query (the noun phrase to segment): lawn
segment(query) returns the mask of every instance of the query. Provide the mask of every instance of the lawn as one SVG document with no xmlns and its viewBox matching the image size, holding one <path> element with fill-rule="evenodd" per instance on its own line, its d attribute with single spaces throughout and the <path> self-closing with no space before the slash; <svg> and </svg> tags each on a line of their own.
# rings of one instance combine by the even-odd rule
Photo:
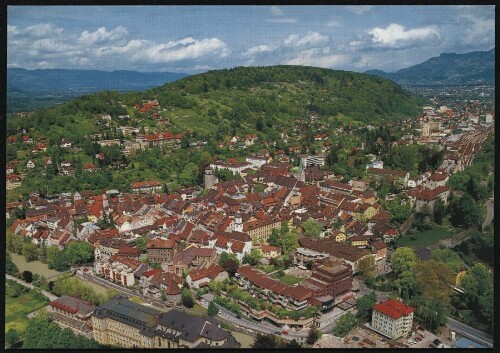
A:
<svg viewBox="0 0 500 353">
<path fill-rule="evenodd" d="M 198 304 L 195 304 L 193 308 L 185 308 L 184 306 L 183 310 L 189 314 L 200 317 L 206 317 L 208 316 L 207 309 L 206 309 Z"/>
<path fill-rule="evenodd" d="M 11 328 L 15 328 L 18 332 L 22 332 L 26 329 L 29 319 L 25 316 L 29 313 L 37 310 L 47 305 L 48 299 L 36 296 L 31 292 L 23 294 L 16 298 L 13 298 L 6 295 L 5 310 L 5 333 Z M 9 285 L 7 281 L 6 286 Z"/>
<path fill-rule="evenodd" d="M 9 252 L 11 256 L 12 260 L 21 272 L 25 270 L 31 271 L 32 273 L 41 275 L 47 278 L 57 275 L 61 274 L 61 272 L 49 269 L 47 264 L 37 261 L 26 262 L 25 258 L 21 255 L 15 253 Z"/>
<path fill-rule="evenodd" d="M 251 348 L 255 340 L 255 338 L 249 335 L 239 332 L 235 331 L 231 331 L 231 332 L 237 341 L 241 344 L 241 348 Z"/>
<path fill-rule="evenodd" d="M 450 238 L 459 233 L 462 229 L 457 229 L 447 225 L 439 226 L 434 224 L 433 228 L 424 232 L 417 232 L 413 234 L 407 234 L 398 239 L 397 244 L 398 247 L 424 247 L 432 245 L 442 240 Z"/>
<path fill-rule="evenodd" d="M 278 278 L 280 281 L 284 283 L 289 285 L 293 285 L 304 281 L 304 278 L 297 277 L 292 275 L 283 275 L 283 276 Z"/>
</svg>

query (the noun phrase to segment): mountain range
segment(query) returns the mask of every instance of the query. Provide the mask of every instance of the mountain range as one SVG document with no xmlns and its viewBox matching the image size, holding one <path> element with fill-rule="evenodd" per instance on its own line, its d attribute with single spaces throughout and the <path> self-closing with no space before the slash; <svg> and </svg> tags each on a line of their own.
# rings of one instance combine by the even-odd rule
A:
<svg viewBox="0 0 500 353">
<path fill-rule="evenodd" d="M 495 80 L 495 48 L 488 51 L 477 51 L 463 54 L 449 53 L 444 53 L 437 57 L 434 57 L 424 62 L 392 73 L 388 73 L 380 70 L 372 70 L 366 71 L 366 73 L 387 78 L 392 80 L 402 85 L 414 86 L 437 85 L 463 85 L 494 84 Z"/>
<path fill-rule="evenodd" d="M 104 90 L 116 90 L 120 91 L 141 90 L 150 88 L 188 76 L 183 73 L 161 72 L 140 72 L 121 70 L 112 71 L 88 70 L 58 69 L 46 69 L 28 70 L 20 68 L 7 68 L 7 88 L 8 92 L 28 93 L 39 92 L 61 93 L 74 92 L 83 93 Z"/>
</svg>

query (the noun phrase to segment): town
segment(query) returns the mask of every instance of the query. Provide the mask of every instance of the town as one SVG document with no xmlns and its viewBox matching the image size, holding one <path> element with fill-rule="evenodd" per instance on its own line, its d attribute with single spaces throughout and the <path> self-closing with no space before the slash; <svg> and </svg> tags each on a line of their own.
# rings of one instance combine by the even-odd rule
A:
<svg viewBox="0 0 500 353">
<path fill-rule="evenodd" d="M 473 276 L 492 276 L 483 265 L 468 265 L 451 248 L 491 232 L 493 169 L 492 149 L 495 117 L 492 102 L 475 99 L 444 103 L 433 90 L 432 106 L 425 106 L 420 116 L 382 126 L 352 126 L 337 122 L 334 130 L 321 124 L 314 114 L 285 129 L 277 127 L 281 138 L 279 143 L 268 140 L 251 131 L 217 142 L 218 158 L 210 158 L 199 173 L 198 184 L 192 176 L 197 170 L 178 170 L 178 183 L 152 178 L 113 184 L 116 173 L 137 173 L 154 153 L 185 153 L 188 162 L 190 151 L 205 151 L 209 143 L 189 131 L 170 131 L 160 129 L 169 125 L 168 109 L 152 98 L 128 107 L 122 114 L 99 114 L 97 121 L 102 132 L 74 140 L 67 135 L 56 141 L 22 126 L 7 138 L 7 288 L 19 295 L 18 282 L 41 290 L 43 308 L 34 313 L 36 317 L 45 317 L 104 347 L 148 348 L 209 347 L 241 348 L 243 335 L 252 340 L 243 347 L 378 347 L 492 347 L 492 339 L 482 332 L 457 321 L 444 307 L 458 311 L 472 308 L 460 299 Z M 480 164 L 486 165 L 482 180 L 475 180 L 468 171 Z M 137 117 L 155 122 L 158 128 L 143 128 L 133 123 Z M 50 268 L 51 276 L 38 275 L 29 262 Z M 36 183 L 40 177 L 53 181 L 64 177 L 64 185 Z M 476 202 L 486 202 L 484 214 L 470 211 Z M 9 340 L 13 344 L 20 340 L 19 333 L 12 327 Z M 33 113 L 19 113 L 18 121 L 33 118 Z M 302 133 L 304 123 L 313 127 Z M 93 181 L 99 175 L 109 180 Z M 491 297 L 491 283 L 485 293 Z M 428 308 L 439 308 L 431 315 Z"/>
</svg>

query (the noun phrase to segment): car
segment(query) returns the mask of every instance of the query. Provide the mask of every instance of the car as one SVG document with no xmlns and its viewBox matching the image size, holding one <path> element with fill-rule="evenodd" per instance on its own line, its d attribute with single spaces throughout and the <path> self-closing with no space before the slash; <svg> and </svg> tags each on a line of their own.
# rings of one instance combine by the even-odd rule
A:
<svg viewBox="0 0 500 353">
<path fill-rule="evenodd" d="M 274 334 L 280 336 L 281 336 L 281 332 L 279 331 L 275 331 Z"/>
<path fill-rule="evenodd" d="M 218 312 L 218 314 L 222 314 L 222 310 L 219 309 Z"/>
<path fill-rule="evenodd" d="M 435 339 L 433 342 L 436 346 L 440 344 L 442 342 L 438 339 Z"/>
<path fill-rule="evenodd" d="M 241 317 L 238 313 L 236 316 L 236 318 L 241 319 Z"/>
</svg>

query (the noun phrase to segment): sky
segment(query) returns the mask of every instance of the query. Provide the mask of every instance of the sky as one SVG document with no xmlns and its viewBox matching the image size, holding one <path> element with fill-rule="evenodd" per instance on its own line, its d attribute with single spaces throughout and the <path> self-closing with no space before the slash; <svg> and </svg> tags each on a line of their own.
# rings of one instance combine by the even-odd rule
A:
<svg viewBox="0 0 500 353">
<path fill-rule="evenodd" d="M 445 52 L 464 53 L 495 48 L 495 7 L 490 5 L 436 6 L 347 6 L 331 5 L 309 6 L 149 6 L 7 6 L 7 67 L 12 68 L 41 69 L 48 68 L 182 72 L 190 74 L 237 66 L 302 65 L 361 72 L 376 69 L 392 72 L 420 63 Z"/>
</svg>

